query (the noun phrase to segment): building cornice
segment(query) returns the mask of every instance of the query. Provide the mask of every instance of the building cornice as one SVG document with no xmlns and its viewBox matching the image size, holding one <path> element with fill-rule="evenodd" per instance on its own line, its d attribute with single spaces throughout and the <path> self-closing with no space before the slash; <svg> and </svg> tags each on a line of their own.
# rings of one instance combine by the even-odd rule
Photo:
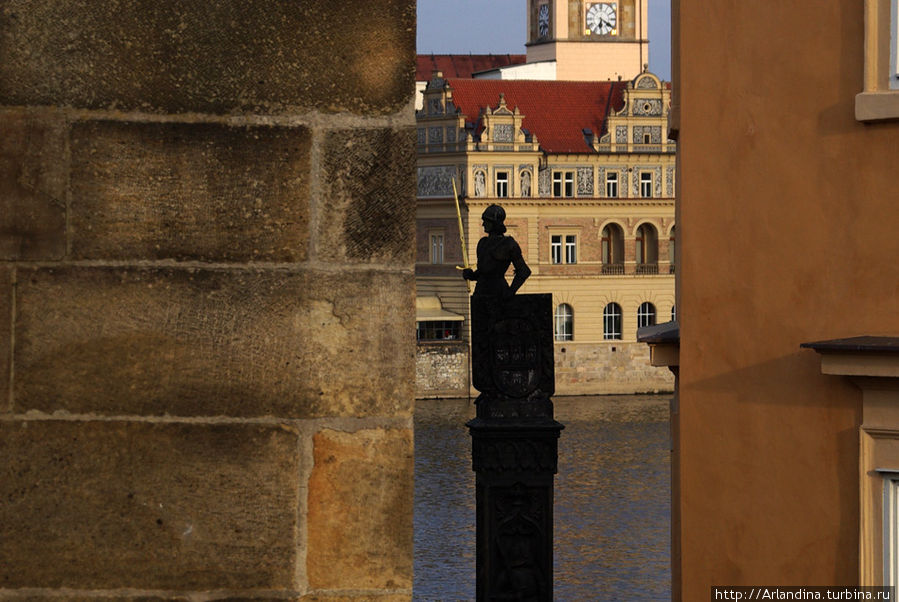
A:
<svg viewBox="0 0 899 602">
<path fill-rule="evenodd" d="M 470 197 L 464 199 L 464 203 L 471 207 L 485 207 L 492 204 L 500 204 L 506 207 L 527 207 L 534 206 L 559 207 L 674 207 L 675 198 L 659 198 L 655 199 L 631 198 L 610 199 L 600 198 L 579 199 L 569 198 L 535 198 L 531 199 L 519 198 L 500 198 Z M 445 201 L 452 201 L 452 197 L 446 197 Z"/>
</svg>

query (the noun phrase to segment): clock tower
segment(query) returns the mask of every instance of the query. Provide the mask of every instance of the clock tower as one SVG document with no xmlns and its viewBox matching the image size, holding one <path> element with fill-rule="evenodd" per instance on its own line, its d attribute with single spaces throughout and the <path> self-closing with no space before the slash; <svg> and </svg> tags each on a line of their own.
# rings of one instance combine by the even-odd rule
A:
<svg viewBox="0 0 899 602">
<path fill-rule="evenodd" d="M 528 0 L 528 26 L 527 63 L 555 62 L 555 80 L 607 80 L 632 79 L 642 72 L 644 64 L 648 62 L 648 30 L 647 26 L 648 0 Z"/>
</svg>

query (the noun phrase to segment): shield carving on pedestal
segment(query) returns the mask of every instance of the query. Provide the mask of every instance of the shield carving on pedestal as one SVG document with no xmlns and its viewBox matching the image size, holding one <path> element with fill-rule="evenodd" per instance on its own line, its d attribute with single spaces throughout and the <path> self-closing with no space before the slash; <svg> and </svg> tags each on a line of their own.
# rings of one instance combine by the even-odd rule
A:
<svg viewBox="0 0 899 602">
<path fill-rule="evenodd" d="M 490 341 L 490 356 L 492 360 L 492 374 L 495 385 L 499 391 L 511 397 L 518 398 L 526 397 L 535 391 L 540 383 L 540 343 L 537 331 L 531 321 L 523 318 L 504 318 L 496 321 L 493 326 Z"/>
</svg>

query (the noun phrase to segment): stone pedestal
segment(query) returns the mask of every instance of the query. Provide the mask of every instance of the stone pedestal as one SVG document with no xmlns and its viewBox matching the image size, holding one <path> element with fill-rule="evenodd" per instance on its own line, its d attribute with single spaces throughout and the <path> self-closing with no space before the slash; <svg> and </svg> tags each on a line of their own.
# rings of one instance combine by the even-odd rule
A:
<svg viewBox="0 0 899 602">
<path fill-rule="evenodd" d="M 472 297 L 473 383 L 481 393 L 477 400 L 477 417 L 468 423 L 472 440 L 473 469 L 476 473 L 477 519 L 477 597 L 478 601 L 499 600 L 552 600 L 553 476 L 557 469 L 557 442 L 563 426 L 554 420 L 551 397 L 554 387 L 551 294 L 516 295 L 505 302 L 489 297 Z"/>
</svg>

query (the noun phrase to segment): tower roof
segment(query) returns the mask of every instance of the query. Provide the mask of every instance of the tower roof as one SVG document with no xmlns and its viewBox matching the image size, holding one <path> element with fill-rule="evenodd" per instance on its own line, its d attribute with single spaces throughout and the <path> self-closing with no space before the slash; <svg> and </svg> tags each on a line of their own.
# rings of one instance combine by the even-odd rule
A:
<svg viewBox="0 0 899 602">
<path fill-rule="evenodd" d="M 474 123 L 478 133 L 482 130 L 481 111 L 487 107 L 495 108 L 499 103 L 499 95 L 504 93 L 507 108 L 511 110 L 517 108 L 524 117 L 522 127 L 537 136 L 541 149 L 551 153 L 584 153 L 593 152 L 586 139 L 584 129 L 600 137 L 605 131 L 606 119 L 611 109 L 618 111 L 623 105 L 623 92 L 627 86 L 627 82 L 592 82 L 513 80 L 484 80 L 451 78 L 446 81 L 452 89 L 454 105 L 466 116 L 467 121 Z"/>
</svg>

